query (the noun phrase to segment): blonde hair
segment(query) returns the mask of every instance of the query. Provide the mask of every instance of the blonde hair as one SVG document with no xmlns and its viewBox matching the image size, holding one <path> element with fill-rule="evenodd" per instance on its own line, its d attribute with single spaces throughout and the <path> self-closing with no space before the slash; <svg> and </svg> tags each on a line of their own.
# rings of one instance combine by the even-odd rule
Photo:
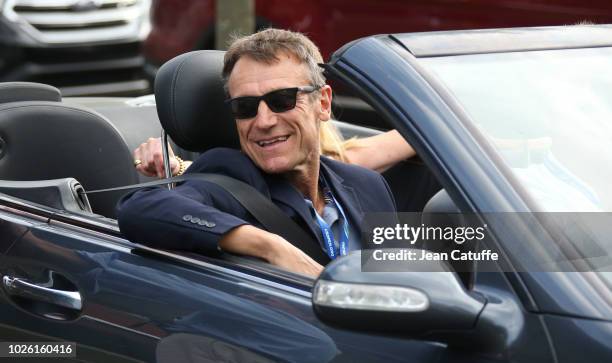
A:
<svg viewBox="0 0 612 363">
<path fill-rule="evenodd" d="M 342 137 L 334 125 L 329 121 L 327 122 L 321 122 L 319 130 L 319 138 L 320 150 L 321 154 L 343 162 L 348 162 L 345 152 L 344 145 L 343 146 L 344 141 Z"/>
<path fill-rule="evenodd" d="M 322 122 L 319 130 L 320 150 L 321 154 L 346 163 L 351 163 L 346 153 L 350 149 L 363 147 L 361 139 L 355 137 L 345 140 L 333 123 L 329 121 L 327 122 Z"/>
</svg>

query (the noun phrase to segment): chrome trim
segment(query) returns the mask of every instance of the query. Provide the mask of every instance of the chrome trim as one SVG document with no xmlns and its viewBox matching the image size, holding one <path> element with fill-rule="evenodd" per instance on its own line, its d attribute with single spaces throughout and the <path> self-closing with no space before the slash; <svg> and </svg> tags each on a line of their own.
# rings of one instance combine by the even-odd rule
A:
<svg viewBox="0 0 612 363">
<path fill-rule="evenodd" d="M 86 315 L 81 318 L 82 319 L 86 319 L 94 321 L 98 323 L 99 323 L 117 328 L 125 331 L 143 336 L 151 338 L 157 340 L 161 340 L 163 336 L 158 336 L 147 333 L 111 322 L 107 320 L 105 320 L 91 316 L 92 315 Z"/>
<path fill-rule="evenodd" d="M 82 310 L 82 302 L 80 294 L 78 291 L 67 291 L 59 290 L 37 285 L 19 278 L 11 277 L 5 274 L 2 281 L 4 287 L 8 294 L 15 296 L 19 296 L 56 305 L 76 310 Z M 50 282 L 52 285 L 52 278 Z"/>
<path fill-rule="evenodd" d="M 52 233 L 63 234 L 61 235 L 79 240 L 85 239 L 88 244 L 93 244 L 125 253 L 130 253 L 137 245 L 123 238 L 114 236 L 106 232 L 102 232 L 71 224 L 67 222 L 51 219 L 48 224 L 36 226 L 38 230 L 45 231 Z M 61 228 L 61 232 L 57 230 Z"/>
<path fill-rule="evenodd" d="M 0 204 L 0 220 L 5 220 L 22 225 L 33 226 L 39 224 L 44 224 L 48 223 L 49 217 L 39 215 Z M 23 219 L 29 219 L 28 221 L 24 221 Z"/>
<path fill-rule="evenodd" d="M 163 128 L 161 132 L 162 148 L 162 153 L 164 162 L 164 166 L 165 170 L 164 170 L 166 179 L 167 178 L 171 178 L 172 177 L 172 173 L 170 165 L 169 155 L 168 140 L 168 135 L 164 129 Z M 168 184 L 167 185 L 167 189 L 170 190 L 174 188 L 175 184 L 176 183 L 170 183 Z"/>
<path fill-rule="evenodd" d="M 221 273 L 236 278 L 245 280 L 252 284 L 254 283 L 271 288 L 284 291 L 293 295 L 301 296 L 310 299 L 311 297 L 311 290 L 305 290 L 269 280 L 265 278 L 253 275 L 249 273 L 243 272 L 227 267 L 221 266 L 208 262 L 197 259 L 179 255 L 171 252 L 151 248 L 143 245 L 139 245 L 138 250 L 147 252 L 155 256 L 165 257 L 171 260 L 197 266 L 217 273 Z M 245 267 L 243 266 L 236 265 L 240 267 Z M 312 279 L 313 283 L 314 285 L 314 279 Z"/>
</svg>

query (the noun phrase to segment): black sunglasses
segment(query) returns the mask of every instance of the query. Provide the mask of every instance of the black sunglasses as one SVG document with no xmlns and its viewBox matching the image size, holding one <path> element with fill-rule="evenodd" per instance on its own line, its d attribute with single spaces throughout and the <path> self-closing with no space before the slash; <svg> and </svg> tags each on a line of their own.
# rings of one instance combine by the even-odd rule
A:
<svg viewBox="0 0 612 363">
<path fill-rule="evenodd" d="M 292 109 L 296 106 L 298 92 L 307 93 L 311 93 L 321 88 L 323 86 L 304 86 L 300 87 L 296 87 L 276 90 L 260 96 L 246 96 L 233 98 L 226 101 L 230 105 L 233 116 L 237 119 L 246 119 L 255 117 L 257 114 L 259 105 L 262 100 L 266 103 L 270 110 L 276 113 L 286 112 Z"/>
</svg>

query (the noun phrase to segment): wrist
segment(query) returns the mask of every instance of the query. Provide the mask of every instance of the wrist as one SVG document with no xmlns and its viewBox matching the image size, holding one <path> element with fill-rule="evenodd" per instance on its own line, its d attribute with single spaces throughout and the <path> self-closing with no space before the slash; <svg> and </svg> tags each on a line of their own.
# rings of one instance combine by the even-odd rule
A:
<svg viewBox="0 0 612 363">
<path fill-rule="evenodd" d="M 260 242 L 260 250 L 262 253 L 261 257 L 270 263 L 275 265 L 279 265 L 286 256 L 290 253 L 290 248 L 293 247 L 290 243 L 280 236 L 266 231 L 262 231 L 266 233 L 265 234 Z"/>
<path fill-rule="evenodd" d="M 176 170 L 173 169 L 172 174 L 174 176 L 178 176 L 183 175 L 188 166 L 187 162 L 185 161 L 181 158 L 177 156 L 174 156 L 174 157 L 177 162 L 177 167 L 175 168 Z"/>
</svg>

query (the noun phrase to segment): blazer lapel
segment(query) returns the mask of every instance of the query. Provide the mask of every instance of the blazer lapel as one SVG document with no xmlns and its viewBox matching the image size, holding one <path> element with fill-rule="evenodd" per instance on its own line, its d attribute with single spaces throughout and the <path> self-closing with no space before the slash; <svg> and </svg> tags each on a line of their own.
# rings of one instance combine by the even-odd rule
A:
<svg viewBox="0 0 612 363">
<path fill-rule="evenodd" d="M 343 179 L 328 166 L 325 163 L 325 158 L 321 158 L 321 170 L 334 195 L 349 218 L 349 223 L 356 223 L 355 229 L 359 230 L 364 217 L 363 209 L 356 193 L 353 188 L 345 184 Z"/>
</svg>

